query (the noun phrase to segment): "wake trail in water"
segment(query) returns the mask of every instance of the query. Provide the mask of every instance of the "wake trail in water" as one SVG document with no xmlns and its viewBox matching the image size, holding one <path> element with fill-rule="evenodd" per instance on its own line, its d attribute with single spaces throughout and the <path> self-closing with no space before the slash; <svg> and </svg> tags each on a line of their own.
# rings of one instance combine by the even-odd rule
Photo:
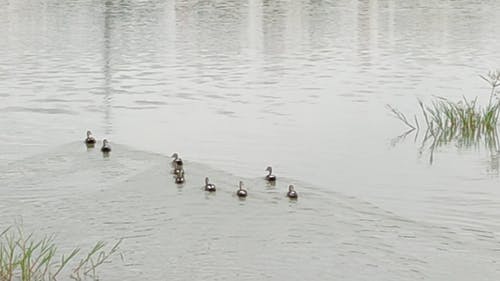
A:
<svg viewBox="0 0 500 281">
<path fill-rule="evenodd" d="M 498 274 L 493 262 L 499 258 L 500 242 L 492 235 L 481 240 L 463 237 L 449 228 L 409 220 L 353 197 L 330 191 L 293 179 L 279 178 L 276 186 L 270 186 L 261 178 L 245 179 L 200 163 L 185 161 L 186 183 L 181 186 L 174 183 L 169 164 L 171 159 L 167 156 L 135 150 L 115 143 L 109 157 L 104 157 L 97 147 L 89 150 L 80 141 L 58 147 L 48 152 L 3 165 L 0 181 L 1 192 L 0 219 L 2 228 L 20 216 L 27 227 L 57 233 L 65 246 L 73 241 L 89 241 L 124 237 L 123 251 L 126 257 L 125 264 L 113 263 L 112 270 L 102 272 L 107 281 L 139 278 L 156 279 L 160 276 L 175 280 L 197 279 L 244 280 L 298 280 L 309 279 L 390 280 L 444 280 L 485 280 Z M 247 200 L 240 200 L 234 195 L 239 180 L 243 180 L 249 193 Z M 299 200 L 293 202 L 284 196 L 289 183 L 295 184 L 299 193 Z M 202 190 L 206 175 L 217 185 L 217 192 L 213 195 Z M 459 269 L 453 272 L 446 270 L 452 262 Z M 121 272 L 119 279 L 114 272 Z"/>
</svg>

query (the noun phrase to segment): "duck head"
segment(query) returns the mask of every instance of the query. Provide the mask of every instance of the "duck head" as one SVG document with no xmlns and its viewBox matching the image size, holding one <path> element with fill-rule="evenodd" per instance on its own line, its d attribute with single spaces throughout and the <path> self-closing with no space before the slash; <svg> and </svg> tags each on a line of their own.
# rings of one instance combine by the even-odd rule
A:
<svg viewBox="0 0 500 281">
<path fill-rule="evenodd" d="M 269 175 L 273 174 L 272 173 L 272 168 L 273 167 L 269 166 L 264 170 L 269 172 Z"/>
</svg>

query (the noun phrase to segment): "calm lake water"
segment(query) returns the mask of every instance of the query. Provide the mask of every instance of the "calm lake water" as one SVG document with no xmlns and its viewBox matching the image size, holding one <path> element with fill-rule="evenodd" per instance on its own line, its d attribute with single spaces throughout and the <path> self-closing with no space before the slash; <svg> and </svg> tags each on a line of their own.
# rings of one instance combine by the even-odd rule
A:
<svg viewBox="0 0 500 281">
<path fill-rule="evenodd" d="M 453 142 L 436 150 L 430 165 L 430 152 L 412 135 L 397 143 L 394 139 L 406 129 L 387 112 L 388 103 L 411 115 L 417 111 L 417 97 L 429 102 L 436 95 L 459 100 L 463 95 L 486 102 L 490 88 L 477 76 L 500 67 L 497 1 L 393 1 L 389 0 L 339 1 L 194 1 L 0 0 L 0 228 L 22 219 L 25 227 L 43 234 L 57 233 L 62 248 L 125 237 L 122 249 L 125 261 L 115 260 L 101 269 L 101 280 L 494 280 L 500 279 L 500 200 L 499 157 L 480 145 L 466 146 Z M 186 161 L 187 183 L 179 189 L 169 175 L 168 156 L 177 151 Z M 109 158 L 103 158 L 98 149 L 87 150 L 82 141 L 88 128 L 100 139 L 107 137 L 114 148 Z M 266 165 L 272 165 L 279 178 L 276 187 L 267 186 L 262 179 Z M 233 196 L 240 178 L 244 180 L 250 196 L 243 202 Z M 288 183 L 294 183 L 301 199 L 292 203 L 283 196 Z M 201 189 L 205 175 L 219 186 L 216 194 L 205 194 Z"/>
</svg>

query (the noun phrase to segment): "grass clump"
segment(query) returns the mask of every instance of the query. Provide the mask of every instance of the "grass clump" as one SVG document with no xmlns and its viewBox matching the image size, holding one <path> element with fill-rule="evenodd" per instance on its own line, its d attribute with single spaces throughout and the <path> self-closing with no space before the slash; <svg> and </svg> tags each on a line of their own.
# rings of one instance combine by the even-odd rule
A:
<svg viewBox="0 0 500 281">
<path fill-rule="evenodd" d="M 481 106 L 477 101 L 477 97 L 471 100 L 464 97 L 457 102 L 451 101 L 442 97 L 438 97 L 427 106 L 422 100 L 418 100 L 419 107 L 421 112 L 421 118 L 431 134 L 448 133 L 453 132 L 463 134 L 471 135 L 496 129 L 500 112 L 500 102 L 498 99 L 494 100 L 497 94 L 496 90 L 500 85 L 500 71 L 494 71 L 485 76 L 479 76 L 491 85 L 491 90 L 489 99 L 489 103 L 485 106 Z M 420 129 L 417 115 L 415 115 L 413 120 L 408 119 L 402 112 L 387 104 L 388 108 L 393 115 L 411 129 Z"/>
<path fill-rule="evenodd" d="M 421 130 L 425 131 L 422 143 L 422 149 L 428 145 L 431 151 L 431 163 L 434 149 L 437 147 L 454 141 L 460 146 L 470 146 L 484 142 L 487 148 L 495 152 L 498 148 L 498 138 L 497 134 L 498 126 L 498 120 L 500 116 L 500 102 L 497 89 L 500 85 L 500 70 L 490 72 L 485 76 L 479 76 L 491 86 L 488 104 L 482 105 L 478 103 L 478 97 L 471 99 L 464 97 L 457 102 L 441 97 L 436 97 L 430 104 L 425 104 L 422 100 L 418 100 L 418 106 L 420 114 L 415 114 L 411 119 L 397 109 L 389 105 L 387 107 L 394 117 L 401 121 L 409 130 L 397 138 L 397 141 L 404 139 L 409 133 L 417 131 L 416 138 Z"/>
<path fill-rule="evenodd" d="M 16 280 L 27 281 L 49 281 L 57 280 L 63 272 L 68 274 L 72 279 L 81 280 L 86 277 L 96 279 L 96 269 L 109 260 L 111 256 L 117 252 L 122 241 L 121 239 L 117 242 L 108 250 L 106 250 L 106 242 L 98 241 L 88 254 L 84 255 L 76 265 L 71 268 L 69 267 L 70 261 L 76 260 L 78 255 L 82 252 L 80 248 L 76 248 L 66 255 L 59 255 L 56 244 L 54 242 L 54 236 L 46 236 L 40 239 L 35 238 L 34 233 L 26 234 L 21 226 L 16 227 L 10 227 L 0 232 L 0 281 L 12 281 Z M 69 278 L 61 278 L 66 281 Z"/>
</svg>

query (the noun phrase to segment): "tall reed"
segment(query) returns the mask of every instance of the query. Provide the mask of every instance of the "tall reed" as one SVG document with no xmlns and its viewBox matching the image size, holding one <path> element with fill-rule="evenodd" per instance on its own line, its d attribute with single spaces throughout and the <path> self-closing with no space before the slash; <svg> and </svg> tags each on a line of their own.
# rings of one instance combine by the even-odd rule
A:
<svg viewBox="0 0 500 281">
<path fill-rule="evenodd" d="M 500 85 L 500 70 L 490 72 L 485 76 L 479 76 L 490 85 L 491 89 L 489 96 L 488 104 L 484 105 L 480 105 L 477 97 L 470 99 L 464 96 L 459 101 L 452 101 L 443 97 L 437 97 L 428 104 L 419 99 L 418 102 L 418 110 L 420 114 L 415 114 L 413 118 L 409 118 L 403 113 L 390 105 L 386 105 L 391 114 L 410 129 L 402 135 L 396 138 L 396 141 L 403 139 L 410 133 L 416 131 L 418 135 L 421 129 L 425 131 L 423 139 L 421 149 L 428 144 L 431 151 L 431 161 L 432 163 L 434 149 L 440 146 L 454 141 L 461 146 L 471 146 L 483 142 L 489 150 L 496 152 L 499 146 L 498 137 L 498 120 L 500 116 L 500 102 L 497 89 Z"/>
<path fill-rule="evenodd" d="M 433 135 L 443 134 L 448 135 L 454 135 L 458 134 L 467 135 L 481 134 L 496 129 L 500 113 L 500 100 L 494 99 L 497 95 L 496 89 L 500 86 L 500 71 L 491 72 L 486 76 L 480 76 L 491 85 L 491 90 L 489 99 L 489 103 L 485 106 L 481 106 L 478 102 L 478 98 L 469 99 L 464 96 L 461 100 L 454 102 L 442 97 L 438 97 L 429 104 L 425 104 L 422 100 L 418 99 L 418 104 L 421 114 L 421 118 L 424 122 L 420 122 L 416 114 L 412 120 L 408 118 L 401 111 L 389 105 L 387 107 L 393 115 L 411 129 L 420 129 L 420 123 L 424 123 L 429 133 Z"/>
</svg>

